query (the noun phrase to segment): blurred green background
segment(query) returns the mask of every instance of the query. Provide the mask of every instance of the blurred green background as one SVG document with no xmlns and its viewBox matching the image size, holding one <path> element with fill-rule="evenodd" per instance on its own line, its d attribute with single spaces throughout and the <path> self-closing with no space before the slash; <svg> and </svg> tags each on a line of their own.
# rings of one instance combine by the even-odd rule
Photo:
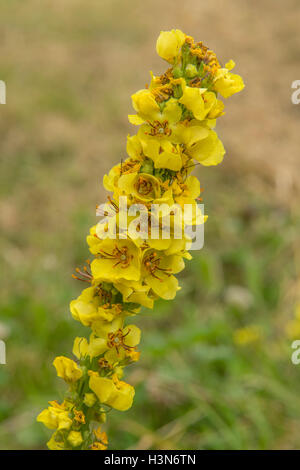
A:
<svg viewBox="0 0 300 470">
<path fill-rule="evenodd" d="M 125 379 L 136 386 L 135 404 L 127 413 L 112 412 L 106 428 L 110 437 L 110 449 L 276 449 L 300 447 L 300 367 L 291 363 L 291 341 L 300 337 L 299 263 L 300 259 L 299 162 L 298 144 L 300 107 L 291 103 L 291 82 L 299 78 L 300 8 L 297 0 L 281 2 L 270 0 L 187 0 L 183 1 L 95 0 L 0 0 L 0 78 L 7 84 L 7 105 L 0 105 L 0 298 L 0 336 L 7 345 L 7 365 L 0 365 L 0 449 L 43 449 L 50 433 L 34 420 L 48 400 L 62 397 L 64 387 L 51 364 L 55 356 L 70 353 L 74 336 L 86 332 L 69 314 L 68 303 L 80 293 L 81 287 L 70 275 L 89 256 L 84 236 L 95 221 L 95 205 L 103 201 L 102 176 L 125 155 L 126 135 L 136 131 L 127 121 L 127 114 L 132 112 L 130 95 L 149 82 L 149 69 L 157 74 L 166 70 L 166 64 L 156 55 L 155 44 L 159 31 L 177 27 L 213 48 L 223 64 L 233 57 L 246 83 L 246 90 L 226 102 L 226 116 L 219 120 L 218 131 L 228 152 L 224 161 L 219 167 L 198 168 L 208 220 L 206 224 L 204 249 L 196 253 L 181 277 L 182 288 L 175 302 L 160 302 L 154 311 L 144 311 L 137 321 L 143 332 L 141 361 L 129 368 Z"/>
</svg>

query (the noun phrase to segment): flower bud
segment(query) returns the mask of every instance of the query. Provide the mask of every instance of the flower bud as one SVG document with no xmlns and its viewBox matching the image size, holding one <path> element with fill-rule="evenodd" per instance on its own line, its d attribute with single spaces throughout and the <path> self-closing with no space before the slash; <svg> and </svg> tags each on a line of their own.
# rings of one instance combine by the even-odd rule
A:
<svg viewBox="0 0 300 470">
<path fill-rule="evenodd" d="M 156 44 L 156 48 L 158 55 L 170 63 L 174 63 L 176 58 L 179 54 L 180 49 L 185 41 L 185 36 L 183 32 L 177 29 L 176 30 L 166 31 L 162 31 L 159 36 Z"/>
<path fill-rule="evenodd" d="M 186 74 L 188 78 L 192 78 L 196 76 L 198 73 L 196 66 L 192 64 L 188 64 L 185 70 Z"/>
<path fill-rule="evenodd" d="M 69 443 L 70 443 L 72 447 L 77 447 L 82 444 L 83 440 L 81 433 L 82 432 L 76 431 L 71 431 L 68 436 L 67 439 Z"/>
</svg>

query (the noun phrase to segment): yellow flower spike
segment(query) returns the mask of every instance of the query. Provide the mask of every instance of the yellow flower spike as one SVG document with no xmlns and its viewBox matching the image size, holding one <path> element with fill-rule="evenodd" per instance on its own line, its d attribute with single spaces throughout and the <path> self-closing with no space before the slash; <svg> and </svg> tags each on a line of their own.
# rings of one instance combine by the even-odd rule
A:
<svg viewBox="0 0 300 470">
<path fill-rule="evenodd" d="M 231 72 L 235 65 L 232 59 L 222 68 L 215 54 L 201 42 L 196 42 L 178 29 L 160 32 L 156 46 L 158 54 L 172 65 L 161 76 L 155 76 L 152 72 L 150 85 L 132 95 L 132 103 L 136 114 L 129 115 L 130 124 L 140 126 L 136 135 L 128 136 L 126 148 L 128 157 L 122 158 L 103 178 L 103 185 L 111 194 L 103 205 L 97 206 L 96 215 L 101 218 L 90 230 L 86 240 L 93 259 L 73 276 L 84 283 L 84 288 L 79 296 L 69 304 L 73 318 L 89 329 L 90 333 L 74 339 L 73 352 L 79 364 L 63 356 L 57 357 L 54 362 L 57 372 L 70 386 L 62 405 L 52 400 L 36 419 L 54 432 L 47 445 L 52 450 L 71 449 L 106 450 L 108 443 L 106 433 L 99 428 L 93 432 L 93 424 L 106 422 L 109 408 L 125 412 L 132 406 L 135 390 L 131 385 L 122 380 L 126 366 L 139 360 L 141 355 L 137 348 L 140 342 L 141 330 L 128 318 L 137 315 L 142 307 L 153 308 L 155 300 L 162 298 L 166 300 L 174 299 L 180 288 L 176 276 L 185 266 L 184 259 L 192 259 L 189 250 L 193 242 L 184 230 L 186 225 L 194 228 L 207 220 L 199 205 L 201 190 L 199 180 L 191 174 L 198 163 L 207 166 L 220 164 L 226 152 L 214 129 L 218 118 L 224 114 L 224 105 L 218 94 L 226 98 L 244 88 L 243 78 Z M 261 335 L 255 326 L 250 326 L 236 331 L 233 339 L 238 346 L 257 342 Z M 287 334 L 294 335 L 299 328 L 300 314 L 287 325 Z M 144 206 L 144 219 L 132 215 L 138 203 Z M 129 213 L 123 214 L 124 196 Z"/>
<path fill-rule="evenodd" d="M 156 46 L 156 50 L 159 56 L 170 63 L 174 63 L 175 59 L 178 57 L 180 49 L 184 42 L 186 37 L 184 33 L 178 29 L 170 31 L 162 31 L 159 36 L 157 40 Z"/>
<path fill-rule="evenodd" d="M 53 364 L 56 369 L 58 377 L 62 377 L 65 381 L 70 383 L 75 382 L 81 378 L 82 376 L 82 371 L 74 361 L 70 359 L 63 356 L 59 356 L 54 360 Z"/>
</svg>

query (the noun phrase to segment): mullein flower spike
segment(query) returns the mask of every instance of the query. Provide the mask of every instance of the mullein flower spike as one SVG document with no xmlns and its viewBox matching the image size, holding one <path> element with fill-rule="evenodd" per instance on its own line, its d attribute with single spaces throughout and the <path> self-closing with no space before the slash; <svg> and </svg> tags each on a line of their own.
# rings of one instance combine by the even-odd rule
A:
<svg viewBox="0 0 300 470">
<path fill-rule="evenodd" d="M 89 338 L 76 338 L 73 347 L 74 360 L 61 356 L 56 358 L 53 363 L 59 376 L 68 384 L 69 389 L 62 404 L 52 400 L 49 407 L 41 412 L 37 419 L 54 432 L 48 444 L 49 449 L 105 450 L 108 445 L 107 435 L 101 428 L 110 409 L 125 411 L 132 406 L 135 390 L 131 385 L 122 380 L 124 367 L 139 360 L 140 354 L 137 349 L 141 334 L 140 329 L 126 319 L 139 313 L 141 306 L 152 308 L 156 298 L 173 299 L 179 288 L 175 275 L 184 269 L 184 259 L 190 259 L 188 239 L 175 237 L 176 222 L 172 220 L 169 238 L 153 239 L 142 231 L 140 237 L 102 237 L 110 233 L 109 224 L 99 224 L 92 227 L 87 238 L 88 249 L 95 258 L 73 276 L 88 284 L 79 297 L 71 302 L 70 308 L 73 318 L 91 329 Z M 225 153 L 223 145 L 214 129 L 217 118 L 224 114 L 224 104 L 217 95 L 227 98 L 243 89 L 244 85 L 241 77 L 230 72 L 235 64 L 231 61 L 222 67 L 213 51 L 200 42 L 196 42 L 178 29 L 160 33 L 156 46 L 158 54 L 171 65 L 162 76 L 151 75 L 151 84 L 131 97 L 135 114 L 129 116 L 130 123 L 139 127 L 136 135 L 127 137 L 127 148 L 128 158 L 112 168 L 103 181 L 104 187 L 113 194 L 108 198 L 107 209 L 98 213 L 102 215 L 109 215 L 118 227 L 120 220 L 120 197 L 126 196 L 128 207 L 134 204 L 144 204 L 152 222 L 151 209 L 153 203 L 176 204 L 183 208 L 186 203 L 192 204 L 195 209 L 201 192 L 199 180 L 190 174 L 197 162 L 205 166 L 216 165 L 222 161 Z M 158 217 L 157 223 L 162 229 L 163 221 Z M 192 224 L 199 223 L 197 217 L 190 220 Z"/>
</svg>

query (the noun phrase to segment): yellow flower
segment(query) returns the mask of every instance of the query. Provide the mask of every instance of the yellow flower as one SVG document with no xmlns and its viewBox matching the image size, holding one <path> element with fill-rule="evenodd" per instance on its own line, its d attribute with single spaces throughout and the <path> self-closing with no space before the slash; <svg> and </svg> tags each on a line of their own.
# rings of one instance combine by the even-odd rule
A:
<svg viewBox="0 0 300 470">
<path fill-rule="evenodd" d="M 83 325 L 88 326 L 95 320 L 98 318 L 98 310 L 99 304 L 98 306 L 96 302 L 95 289 L 94 287 L 89 287 L 91 288 L 84 289 L 79 297 L 70 303 L 70 310 L 74 319 L 79 320 Z"/>
<path fill-rule="evenodd" d="M 170 124 L 174 124 L 181 120 L 182 110 L 176 99 L 170 98 L 165 104 L 162 112 L 159 106 L 156 102 L 153 93 L 149 90 L 141 90 L 132 96 L 133 107 L 137 112 L 140 119 L 137 120 L 135 116 L 130 115 L 129 120 L 132 124 L 139 125 L 147 121 L 152 129 L 149 128 L 151 135 L 166 135 L 167 130 L 165 122 L 167 122 L 170 128 Z M 147 103 L 151 97 L 154 103 L 153 107 L 148 106 Z M 151 121 L 151 124 L 148 122 Z"/>
<path fill-rule="evenodd" d="M 91 264 L 91 269 L 94 279 L 106 280 L 113 282 L 122 279 L 138 281 L 140 277 L 140 250 L 131 240 L 127 239 L 116 240 L 110 239 L 106 239 L 102 241 L 101 248 L 99 251 L 98 258 L 93 260 Z"/>
<path fill-rule="evenodd" d="M 93 443 L 90 448 L 92 450 L 106 450 L 107 448 L 107 446 L 102 444 L 101 442 L 97 442 L 97 441 Z"/>
<path fill-rule="evenodd" d="M 160 115 L 160 108 L 150 90 L 146 89 L 143 89 L 132 95 L 132 103 L 134 108 L 138 114 L 142 119 L 139 123 L 140 124 L 151 117 L 155 119 Z"/>
<path fill-rule="evenodd" d="M 261 330 L 258 326 L 254 325 L 251 325 L 246 327 L 238 329 L 234 332 L 234 337 L 233 335 L 234 341 L 235 343 L 240 346 L 245 346 L 252 343 L 256 342 L 260 340 L 262 335 Z"/>
<path fill-rule="evenodd" d="M 215 122 L 212 120 L 206 120 L 200 123 L 198 120 L 191 120 L 187 124 L 183 122 L 176 128 L 176 136 L 179 142 L 184 145 L 184 151 L 186 155 L 198 161 L 205 166 L 216 165 L 220 163 L 223 159 L 225 152 L 223 145 L 216 133 L 209 128 L 209 123 Z"/>
<path fill-rule="evenodd" d="M 132 386 L 122 381 L 119 381 L 115 376 L 114 379 L 110 379 L 102 377 L 91 376 L 89 382 L 89 386 L 92 391 L 96 394 L 100 402 L 120 411 L 125 411 L 129 409 L 132 405 L 133 400 L 135 392 Z"/>
<path fill-rule="evenodd" d="M 295 306 L 294 318 L 288 322 L 285 329 L 286 331 L 287 336 L 291 338 L 296 338 L 300 336 L 300 303 Z"/>
<path fill-rule="evenodd" d="M 150 287 L 146 285 L 142 285 L 142 284 L 136 281 L 128 281 L 123 280 L 119 281 L 115 281 L 114 286 L 123 294 L 123 300 L 125 303 L 125 309 L 126 307 L 126 303 L 130 302 L 140 304 L 148 308 L 153 308 L 153 304 L 154 302 L 152 297 L 151 299 L 148 295 Z"/>
<path fill-rule="evenodd" d="M 183 121 L 176 127 L 175 134 L 176 141 L 180 144 L 184 144 L 185 148 L 188 149 L 192 148 L 195 144 L 204 139 L 208 137 L 211 131 L 206 124 L 207 121 L 201 122 L 195 119 L 188 121 Z"/>
<path fill-rule="evenodd" d="M 181 103 L 189 110 L 191 111 L 196 119 L 201 121 L 207 118 L 214 119 L 222 115 L 223 113 L 224 104 L 219 100 L 217 100 L 215 92 L 208 91 L 204 88 L 197 88 L 185 86 L 183 90 L 183 94 L 179 101 Z"/>
<path fill-rule="evenodd" d="M 76 431 L 71 431 L 68 436 L 67 439 L 69 443 L 70 443 L 72 447 L 77 447 L 81 445 L 83 441 L 83 439 L 81 433 L 82 432 Z"/>
<path fill-rule="evenodd" d="M 100 444 L 100 443 L 102 444 L 104 448 L 103 450 L 107 448 L 108 442 L 108 440 L 106 432 L 102 431 L 101 432 L 101 427 L 98 427 L 94 432 L 95 438 L 96 438 L 98 442 L 96 443 Z"/>
<path fill-rule="evenodd" d="M 62 450 L 65 448 L 65 444 L 62 436 L 60 432 L 56 431 L 47 443 L 47 448 L 48 446 L 49 450 Z"/>
<path fill-rule="evenodd" d="M 141 173 L 137 174 L 133 173 L 134 174 L 127 174 L 121 176 L 118 182 L 118 187 L 123 194 L 130 195 L 136 199 L 141 202 L 151 202 L 161 196 L 161 188 L 159 180 L 155 177 L 146 173 Z"/>
<path fill-rule="evenodd" d="M 86 326 L 90 326 L 95 320 L 104 319 L 110 321 L 112 320 L 122 312 L 122 306 L 116 299 L 119 293 L 114 289 L 112 284 L 100 283 L 92 287 L 83 290 L 80 296 L 70 303 L 70 310 L 73 318 L 79 321 Z"/>
<path fill-rule="evenodd" d="M 97 399 L 94 393 L 85 393 L 83 402 L 87 407 L 91 407 L 96 403 Z"/>
<path fill-rule="evenodd" d="M 181 30 L 178 29 L 174 30 L 169 31 L 161 31 L 161 32 L 157 40 L 156 46 L 156 50 L 159 56 L 170 63 L 174 63 L 179 54 L 180 49 L 184 43 L 186 36 Z"/>
<path fill-rule="evenodd" d="M 75 408 L 73 409 L 74 413 L 74 421 L 80 424 L 85 424 L 86 422 L 84 413 L 80 410 L 76 410 Z"/>
<path fill-rule="evenodd" d="M 167 256 L 164 254 L 166 253 L 153 250 L 147 250 L 144 255 L 142 263 L 142 275 L 145 283 L 151 287 L 155 294 L 164 299 L 169 300 L 175 298 L 178 288 L 178 281 L 173 274 L 177 273 L 184 269 L 184 263 L 182 257 L 177 255 Z"/>
<path fill-rule="evenodd" d="M 184 89 L 183 94 L 179 101 L 181 103 L 188 109 L 193 112 L 195 118 L 199 120 L 204 120 L 209 110 L 206 109 L 203 97 L 203 95 L 206 90 L 205 88 L 201 89 L 202 88 L 195 88 L 186 86 Z"/>
<path fill-rule="evenodd" d="M 67 410 L 65 409 L 64 405 L 60 405 L 55 402 L 51 402 L 51 406 L 44 410 L 38 415 L 37 420 L 38 422 L 42 422 L 47 428 L 61 430 L 70 428 L 72 424 L 72 421 Z"/>
<path fill-rule="evenodd" d="M 182 159 L 180 150 L 177 146 L 176 130 L 181 118 L 182 110 L 176 99 L 170 98 L 164 107 L 162 112 L 150 113 L 147 117 L 147 124 L 143 124 L 140 128 L 137 134 L 141 144 L 143 153 L 148 157 L 153 160 L 155 168 L 164 168 L 176 171 L 180 170 L 182 166 Z M 132 123 L 132 116 L 130 116 L 130 120 Z M 138 123 L 140 124 L 144 121 Z"/>
<path fill-rule="evenodd" d="M 57 373 L 58 376 L 62 378 L 67 382 L 74 382 L 78 380 L 82 377 L 82 371 L 74 361 L 70 359 L 63 356 L 59 356 L 54 360 L 53 365 L 55 366 Z"/>
<path fill-rule="evenodd" d="M 121 319 L 117 319 L 110 323 L 102 321 L 95 322 L 92 326 L 94 332 L 90 337 L 89 345 L 87 345 L 86 352 L 91 358 L 100 356 L 108 350 L 114 350 L 115 356 L 118 361 L 122 360 L 132 349 L 139 344 L 141 332 L 137 326 L 133 325 L 129 325 L 125 327 L 122 326 L 123 320 Z"/>
<path fill-rule="evenodd" d="M 185 74 L 186 72 L 187 77 L 192 78 L 199 74 L 196 66 L 192 64 L 188 64 L 185 69 Z"/>
<path fill-rule="evenodd" d="M 225 154 L 225 150 L 223 145 L 221 141 L 218 137 L 216 132 L 210 131 L 209 135 L 205 138 L 201 140 L 194 145 L 188 149 L 187 153 L 193 158 L 200 162 L 202 165 L 206 166 L 217 165 L 222 162 L 223 158 Z"/>
<path fill-rule="evenodd" d="M 230 61 L 225 67 L 218 70 L 215 79 L 214 83 L 214 87 L 215 91 L 219 92 L 224 98 L 228 98 L 234 94 L 239 92 L 245 87 L 242 77 L 236 74 L 231 73 L 230 71 L 235 65 L 233 61 Z"/>
</svg>

